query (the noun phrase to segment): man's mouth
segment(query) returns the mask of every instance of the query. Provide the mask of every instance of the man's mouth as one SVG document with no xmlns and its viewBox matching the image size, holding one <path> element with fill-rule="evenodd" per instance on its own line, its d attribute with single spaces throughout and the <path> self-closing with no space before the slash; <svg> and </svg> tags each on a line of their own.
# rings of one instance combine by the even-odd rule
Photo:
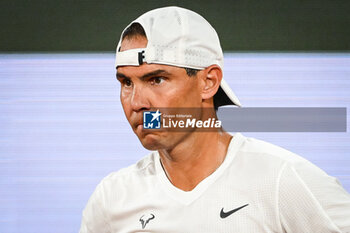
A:
<svg viewBox="0 0 350 233">
<path fill-rule="evenodd" d="M 138 127 L 143 125 L 142 122 L 138 122 L 134 124 L 134 128 L 137 129 Z"/>
<path fill-rule="evenodd" d="M 143 126 L 143 122 L 142 119 L 140 119 L 133 121 L 135 123 L 132 124 L 134 129 L 136 130 L 140 125 Z"/>
</svg>

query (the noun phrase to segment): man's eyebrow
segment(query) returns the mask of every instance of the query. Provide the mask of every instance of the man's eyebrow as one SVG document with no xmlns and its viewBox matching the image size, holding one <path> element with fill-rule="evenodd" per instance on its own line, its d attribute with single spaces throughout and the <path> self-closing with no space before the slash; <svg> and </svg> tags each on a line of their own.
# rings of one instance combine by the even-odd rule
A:
<svg viewBox="0 0 350 233">
<path fill-rule="evenodd" d="M 143 76 L 140 77 L 140 79 L 147 79 L 147 78 L 159 75 L 169 75 L 170 73 L 164 70 L 158 69 L 160 70 L 156 70 L 143 75 Z"/>
<path fill-rule="evenodd" d="M 131 79 L 129 77 L 119 72 L 117 72 L 116 75 L 117 80 L 119 78 Z"/>
<path fill-rule="evenodd" d="M 156 70 L 145 74 L 140 77 L 140 79 L 147 79 L 147 78 L 159 75 L 169 75 L 170 73 L 164 70 L 158 69 L 160 70 Z M 129 79 L 131 78 L 127 76 L 122 73 L 118 72 L 117 71 L 116 76 L 118 78 L 122 78 Z"/>
</svg>

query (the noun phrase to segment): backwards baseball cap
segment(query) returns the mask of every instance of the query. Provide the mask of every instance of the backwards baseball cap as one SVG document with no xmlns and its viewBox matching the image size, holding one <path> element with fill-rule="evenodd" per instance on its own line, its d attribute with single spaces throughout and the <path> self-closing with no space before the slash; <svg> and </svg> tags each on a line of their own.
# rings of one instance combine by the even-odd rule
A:
<svg viewBox="0 0 350 233">
<path fill-rule="evenodd" d="M 123 66 L 138 66 L 144 63 L 153 64 L 161 64 L 202 70 L 211 65 L 216 64 L 223 70 L 224 65 L 223 60 L 223 54 L 218 36 L 214 28 L 200 15 L 192 11 L 183 8 L 173 7 L 167 7 L 155 9 L 145 13 L 128 25 L 123 31 L 116 50 L 116 67 Z M 140 48 L 120 51 L 122 39 L 125 30 L 134 23 L 139 23 L 144 29 L 148 42 L 146 48 Z M 223 78 L 220 84 L 220 88 L 213 98 L 217 106 L 228 105 L 233 105 L 241 106 L 239 100 Z"/>
</svg>

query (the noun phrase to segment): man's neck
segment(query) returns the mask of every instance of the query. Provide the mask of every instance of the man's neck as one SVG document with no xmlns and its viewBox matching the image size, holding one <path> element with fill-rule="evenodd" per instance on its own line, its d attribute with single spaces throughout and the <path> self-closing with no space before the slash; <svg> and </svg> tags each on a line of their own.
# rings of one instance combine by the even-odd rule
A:
<svg viewBox="0 0 350 233">
<path fill-rule="evenodd" d="M 228 146 L 232 137 L 231 135 L 223 131 L 218 131 L 216 132 L 205 133 L 201 132 L 193 133 L 175 147 L 170 150 L 159 150 L 162 166 L 168 178 L 174 186 L 185 191 L 189 191 L 193 189 L 203 180 L 215 171 L 223 162 L 226 156 Z"/>
</svg>

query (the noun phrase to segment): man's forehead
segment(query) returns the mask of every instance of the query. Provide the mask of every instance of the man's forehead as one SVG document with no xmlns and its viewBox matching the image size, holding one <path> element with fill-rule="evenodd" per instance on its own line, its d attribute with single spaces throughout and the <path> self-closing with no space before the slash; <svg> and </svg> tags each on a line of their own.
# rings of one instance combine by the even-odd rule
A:
<svg viewBox="0 0 350 233">
<path fill-rule="evenodd" d="M 186 73 L 185 69 L 178 67 L 166 65 L 158 64 L 149 64 L 145 63 L 139 66 L 121 66 L 117 68 L 117 74 L 122 74 L 122 75 L 130 78 L 135 77 L 142 77 L 148 74 L 150 74 L 154 73 L 154 75 L 182 75 L 186 74 Z"/>
</svg>

